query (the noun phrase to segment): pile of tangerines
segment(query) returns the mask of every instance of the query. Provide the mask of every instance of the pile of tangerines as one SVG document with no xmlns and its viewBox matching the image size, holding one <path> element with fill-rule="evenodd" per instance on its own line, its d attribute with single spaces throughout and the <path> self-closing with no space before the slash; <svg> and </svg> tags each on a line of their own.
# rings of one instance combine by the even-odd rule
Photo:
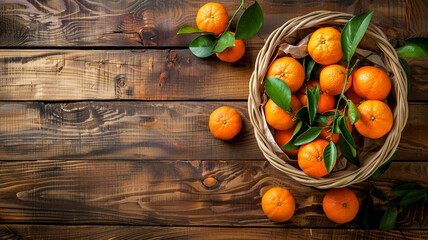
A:
<svg viewBox="0 0 428 240">
<path fill-rule="evenodd" d="M 391 80 L 387 74 L 379 68 L 372 66 L 366 66 L 355 68 L 348 78 L 348 82 L 345 86 L 348 69 L 338 63 L 343 56 L 340 38 L 341 33 L 337 29 L 330 27 L 323 27 L 315 31 L 310 38 L 307 49 L 311 58 L 322 67 L 316 78 L 305 81 L 305 70 L 301 62 L 291 57 L 282 57 L 275 60 L 270 66 L 265 77 L 273 77 L 281 79 L 287 84 L 291 92 L 291 111 L 287 112 L 276 104 L 272 99 L 268 100 L 264 107 L 264 111 L 267 124 L 274 129 L 275 140 L 280 147 L 288 143 L 292 137 L 298 119 L 294 116 L 301 108 L 307 105 L 306 88 L 312 90 L 317 84 L 319 89 L 319 98 L 317 109 L 318 114 L 325 115 L 336 111 L 337 101 L 337 96 L 341 94 L 344 87 L 345 99 L 352 101 L 358 109 L 361 118 L 353 124 L 360 135 L 373 139 L 381 138 L 391 130 L 393 123 L 393 114 L 388 105 L 384 102 L 391 90 Z M 317 124 L 323 129 L 317 138 L 293 151 L 283 151 L 290 157 L 297 158 L 299 167 L 308 175 L 314 177 L 322 177 L 328 174 L 323 157 L 324 150 L 331 140 L 336 145 L 339 140 L 339 134 L 332 134 L 331 127 L 333 120 L 327 120 L 327 125 Z M 328 218 L 337 223 L 343 223 L 351 221 L 357 214 L 359 207 L 358 199 L 353 192 L 345 188 L 329 190 L 323 201 L 323 208 Z M 273 221 L 280 222 L 287 221 L 293 216 L 295 209 L 295 200 L 288 190 L 278 187 L 274 187 L 265 193 L 262 199 L 262 207 L 267 217 Z M 242 126 L 241 118 L 235 109 L 224 106 L 212 112 L 209 121 L 209 128 L 215 137 L 225 140 L 230 140 L 238 134 Z M 347 127 L 351 133 L 353 126 L 347 118 Z M 340 109 L 339 114 L 346 116 Z"/>
</svg>

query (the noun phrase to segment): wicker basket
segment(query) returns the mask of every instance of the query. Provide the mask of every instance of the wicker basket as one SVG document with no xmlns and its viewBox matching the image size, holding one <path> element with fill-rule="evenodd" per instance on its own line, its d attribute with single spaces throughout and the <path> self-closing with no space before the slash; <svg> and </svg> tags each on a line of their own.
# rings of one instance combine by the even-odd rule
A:
<svg viewBox="0 0 428 240">
<path fill-rule="evenodd" d="M 296 35 L 296 31 L 308 31 L 313 30 L 321 26 L 335 26 L 341 28 L 354 16 L 343 12 L 321 11 L 316 11 L 303 16 L 292 19 L 274 31 L 267 39 L 265 44 L 256 58 L 254 71 L 252 74 L 249 85 L 249 91 L 248 108 L 250 120 L 254 128 L 255 135 L 259 146 L 264 155 L 273 166 L 304 185 L 310 186 L 321 189 L 338 188 L 363 181 L 373 174 L 377 168 L 390 158 L 399 144 L 401 133 L 406 123 L 408 114 L 406 75 L 400 64 L 395 50 L 390 44 L 384 33 L 377 26 L 370 25 L 361 43 L 365 42 L 369 46 L 365 48 L 380 54 L 383 62 L 391 76 L 393 86 L 392 90 L 394 101 L 388 101 L 393 113 L 394 119 L 393 127 L 386 137 L 382 137 L 382 143 L 376 151 L 366 152 L 360 155 L 361 168 L 348 164 L 341 170 L 333 172 L 322 178 L 316 178 L 308 176 L 296 166 L 294 161 L 289 159 L 288 156 L 278 151 L 278 146 L 272 143 L 272 136 L 268 136 L 269 132 L 263 113 L 264 93 L 264 79 L 268 68 L 275 58 L 275 55 L 278 51 L 279 45 L 292 35 Z"/>
</svg>

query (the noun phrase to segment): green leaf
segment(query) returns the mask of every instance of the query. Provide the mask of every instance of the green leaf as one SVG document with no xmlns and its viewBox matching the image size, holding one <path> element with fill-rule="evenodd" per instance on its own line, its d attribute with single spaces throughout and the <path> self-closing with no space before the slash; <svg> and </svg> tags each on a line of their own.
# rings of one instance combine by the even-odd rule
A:
<svg viewBox="0 0 428 240">
<path fill-rule="evenodd" d="M 363 223 L 366 228 L 369 229 L 371 228 L 372 224 L 372 215 L 374 203 L 372 196 L 370 195 L 364 202 L 362 208 Z"/>
<path fill-rule="evenodd" d="M 288 112 L 290 112 L 291 97 L 291 92 L 287 84 L 281 79 L 273 77 L 267 77 L 265 83 L 265 90 L 268 96 L 271 98 L 274 103 L 284 110 Z"/>
<path fill-rule="evenodd" d="M 369 12 L 363 13 L 353 17 L 346 24 L 342 31 L 341 36 L 341 43 L 343 54 L 349 63 L 354 54 L 357 47 L 359 43 L 363 37 L 369 25 L 371 19 L 375 11 L 371 11 Z"/>
<path fill-rule="evenodd" d="M 309 56 L 311 55 L 307 55 L 304 59 L 304 64 L 305 76 L 305 80 L 306 82 L 310 80 L 311 78 L 311 74 L 313 70 L 315 65 L 315 61 Z"/>
<path fill-rule="evenodd" d="M 335 145 L 331 140 L 328 145 L 325 148 L 323 152 L 323 156 L 326 168 L 328 173 L 331 171 L 334 166 L 336 160 L 337 152 Z"/>
<path fill-rule="evenodd" d="M 422 186 L 416 183 L 407 183 L 400 185 L 395 188 L 390 192 L 400 197 L 402 197 L 408 193 L 409 192 L 413 190 L 417 190 L 424 189 Z"/>
<path fill-rule="evenodd" d="M 301 119 L 308 119 L 309 117 L 307 108 L 306 106 L 301 108 L 300 108 L 295 115 L 296 118 Z"/>
<path fill-rule="evenodd" d="M 212 50 L 216 40 L 213 36 L 209 35 L 203 35 L 196 38 L 190 43 L 189 48 L 192 53 L 196 56 L 202 58 L 210 56 L 213 54 Z"/>
<path fill-rule="evenodd" d="M 351 123 L 352 124 L 354 124 L 359 121 L 360 117 L 360 113 L 355 104 L 350 100 L 347 101 L 348 105 L 348 116 Z"/>
<path fill-rule="evenodd" d="M 210 32 L 208 32 L 201 30 L 196 27 L 186 25 L 182 27 L 181 27 L 179 31 L 178 30 L 177 34 L 183 34 L 200 33 L 205 33 L 214 35 L 214 33 Z"/>
<path fill-rule="evenodd" d="M 295 145 L 302 145 L 308 143 L 312 141 L 316 138 L 318 137 L 322 130 L 322 127 L 312 127 L 303 133 L 298 137 L 296 139 L 294 142 Z"/>
<path fill-rule="evenodd" d="M 416 45 L 422 48 L 425 52 L 426 53 L 428 53 L 428 38 L 412 38 L 405 40 L 405 44 L 411 44 Z"/>
<path fill-rule="evenodd" d="M 317 103 L 319 102 L 319 88 L 318 84 L 315 84 L 314 88 L 312 89 L 312 93 L 315 95 Z"/>
<path fill-rule="evenodd" d="M 393 229 L 397 218 L 398 213 L 397 209 L 394 205 L 390 204 L 388 204 L 387 208 L 380 222 L 379 229 L 380 230 L 384 231 L 388 231 Z"/>
<path fill-rule="evenodd" d="M 411 73 L 409 64 L 408 63 L 405 59 L 401 58 L 399 58 L 399 61 L 405 72 L 407 79 L 407 94 L 409 93 L 410 89 L 410 85 L 409 78 Z"/>
<path fill-rule="evenodd" d="M 324 115 L 318 114 L 317 115 L 315 119 L 315 122 L 317 122 L 323 125 L 323 126 L 327 126 L 328 122 L 327 124 L 327 119 Z"/>
<path fill-rule="evenodd" d="M 423 48 L 417 45 L 411 44 L 407 44 L 397 49 L 396 50 L 398 56 L 401 57 L 408 57 L 412 58 L 425 59 L 426 55 L 426 54 Z"/>
<path fill-rule="evenodd" d="M 408 206 L 419 201 L 423 199 L 427 199 L 427 190 L 425 189 L 419 189 L 415 190 L 411 190 L 401 199 L 400 204 L 402 204 L 404 206 Z"/>
<path fill-rule="evenodd" d="M 234 46 L 234 44 L 235 38 L 233 34 L 229 32 L 227 32 L 223 34 L 222 35 L 218 40 L 213 51 L 215 53 L 220 53 L 227 49 L 228 48 Z"/>
<path fill-rule="evenodd" d="M 300 133 L 306 131 L 307 127 L 306 125 L 303 125 L 303 121 L 300 120 L 296 125 L 296 126 L 291 139 L 290 139 L 288 143 L 282 146 L 281 149 L 289 151 L 293 151 L 298 149 L 301 146 L 293 144 L 295 140 L 299 135 L 299 131 Z"/>
<path fill-rule="evenodd" d="M 398 150 L 397 148 L 391 157 L 390 157 L 388 161 L 383 164 L 372 174 L 372 178 L 376 178 L 382 175 L 390 166 L 393 159 L 395 159 L 396 156 L 398 152 Z"/>
<path fill-rule="evenodd" d="M 310 125 L 313 123 L 317 112 L 317 109 L 318 101 L 315 94 L 310 90 L 307 88 L 306 87 L 307 105 L 308 113 L 309 117 Z"/>
<path fill-rule="evenodd" d="M 339 128 L 340 133 L 346 140 L 350 145 L 352 147 L 355 149 L 356 149 L 356 145 L 354 139 L 351 134 L 346 121 L 345 117 L 342 116 L 338 118 L 338 122 L 337 124 Z"/>
<path fill-rule="evenodd" d="M 353 148 L 349 142 L 344 138 L 342 134 L 340 134 L 339 137 L 339 147 L 343 156 L 350 162 L 357 166 L 357 167 L 361 167 L 360 166 L 358 155 L 355 148 Z"/>
<path fill-rule="evenodd" d="M 335 125 L 334 126 L 333 133 L 338 134 L 341 132 L 340 127 L 340 125 L 338 123 L 343 119 L 345 118 L 339 113 L 339 117 L 337 117 L 335 121 L 336 121 Z"/>
<path fill-rule="evenodd" d="M 263 24 L 263 20 L 264 20 L 262 11 L 260 6 L 256 0 L 255 3 L 248 7 L 241 16 L 238 21 L 236 29 L 236 33 L 235 38 L 238 39 L 242 39 L 249 38 L 253 36 L 258 33 L 261 28 Z"/>
</svg>

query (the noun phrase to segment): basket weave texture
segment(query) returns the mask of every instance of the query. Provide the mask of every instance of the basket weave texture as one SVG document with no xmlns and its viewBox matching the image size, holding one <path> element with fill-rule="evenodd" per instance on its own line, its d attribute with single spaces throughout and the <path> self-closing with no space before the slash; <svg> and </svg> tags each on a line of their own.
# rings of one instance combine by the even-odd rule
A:
<svg viewBox="0 0 428 240">
<path fill-rule="evenodd" d="M 293 18 L 277 29 L 273 31 L 267 39 L 265 44 L 258 54 L 255 63 L 254 71 L 250 79 L 249 88 L 248 108 L 250 120 L 253 125 L 256 139 L 259 146 L 266 159 L 275 167 L 300 183 L 304 185 L 310 186 L 321 189 L 338 188 L 346 186 L 363 181 L 372 175 L 376 170 L 380 166 L 388 160 L 393 154 L 399 143 L 402 131 L 406 123 L 408 115 L 407 90 L 407 81 L 405 73 L 400 64 L 395 50 L 391 45 L 383 32 L 377 27 L 370 23 L 363 39 L 369 44 L 370 50 L 375 51 L 379 53 L 385 66 L 391 77 L 392 83 L 392 91 L 395 102 L 389 102 L 394 118 L 393 126 L 391 130 L 384 139 L 383 145 L 376 151 L 363 154 L 364 158 L 360 157 L 361 167 L 358 168 L 347 163 L 347 167 L 321 178 L 310 177 L 297 167 L 290 164 L 291 160 L 285 154 L 281 154 L 275 151 L 271 140 L 268 138 L 266 121 L 263 114 L 263 105 L 264 83 L 265 75 L 270 65 L 274 60 L 275 55 L 278 50 L 279 46 L 287 37 L 294 36 L 296 31 L 307 29 L 316 29 L 317 27 L 329 25 L 342 28 L 354 16 L 347 13 L 328 11 L 315 11 L 303 16 Z"/>
</svg>

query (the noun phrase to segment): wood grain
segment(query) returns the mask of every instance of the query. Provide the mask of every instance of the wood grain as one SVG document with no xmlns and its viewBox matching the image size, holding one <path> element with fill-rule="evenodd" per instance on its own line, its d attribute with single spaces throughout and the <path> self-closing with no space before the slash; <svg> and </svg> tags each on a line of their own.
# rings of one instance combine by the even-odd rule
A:
<svg viewBox="0 0 428 240">
<path fill-rule="evenodd" d="M 109 224 L 183 226 L 259 226 L 282 227 L 302 227 L 313 226 L 320 227 L 359 228 L 359 216 L 351 222 L 343 225 L 336 224 L 326 218 L 322 209 L 322 199 L 326 192 L 309 187 L 302 186 L 273 167 L 266 161 L 230 161 L 126 161 L 114 160 L 92 161 L 4 161 L 0 162 L 0 222 L 52 224 Z M 260 205 L 261 198 L 265 192 L 273 186 L 279 186 L 289 189 L 296 200 L 296 212 L 292 219 L 284 224 L 273 223 L 265 217 Z M 375 181 L 378 188 L 387 191 L 404 182 L 417 182 L 428 188 L 428 181 L 424 176 L 428 168 L 428 162 L 394 162 L 386 174 Z M 397 221 L 397 229 L 428 229 L 428 203 L 401 208 Z M 367 195 L 367 182 L 348 187 L 356 193 L 361 203 Z M 211 187 L 204 186 L 204 181 L 208 176 L 217 179 L 217 184 Z"/>
<path fill-rule="evenodd" d="M 254 136 L 252 126 L 248 119 L 246 102 L 176 102 L 172 101 L 158 102 L 152 101 L 144 102 L 124 101 L 120 102 L 74 102 L 70 103 L 16 102 L 4 102 L 0 104 L 0 160 L 80 159 L 179 159 L 194 160 L 263 159 L 263 155 L 259 149 Z M 409 107 L 410 113 L 408 124 L 402 134 L 401 144 L 399 146 L 400 152 L 397 159 L 424 161 L 428 159 L 428 145 L 425 134 L 428 130 L 426 104 L 420 103 L 411 103 Z M 236 138 L 230 141 L 222 141 L 214 138 L 208 129 L 208 121 L 210 113 L 217 108 L 224 105 L 237 109 L 243 119 L 243 128 Z"/>
<path fill-rule="evenodd" d="M 170 47 L 187 46 L 195 36 L 176 35 L 179 28 L 184 25 L 196 25 L 195 20 L 198 9 L 205 3 L 198 1 L 167 0 L 155 1 L 146 0 L 130 1 L 107 1 L 77 0 L 37 1 L 23 0 L 15 1 L 8 0 L 0 2 L 0 46 L 165 46 Z M 419 21 L 425 17 L 428 7 L 423 0 L 414 0 L 402 1 L 398 0 L 378 1 L 362 0 L 340 1 L 280 1 L 260 0 L 260 4 L 264 15 L 264 25 L 259 34 L 247 41 L 247 45 L 260 46 L 270 33 L 291 18 L 321 9 L 347 12 L 356 14 L 372 10 L 376 12 L 373 18 L 372 22 L 385 31 L 389 37 L 403 39 L 416 36 L 423 37 L 428 37 L 428 27 L 426 21 Z M 221 2 L 226 7 L 230 16 L 239 7 L 239 1 L 227 0 Z"/>
<path fill-rule="evenodd" d="M 348 229 L 319 229 L 305 228 L 301 229 L 291 228 L 243 228 L 207 227 L 160 227 L 138 226 L 90 226 L 86 225 L 72 226 L 50 225 L 46 226 L 40 225 L 4 225 L 0 227 L 0 237 L 8 238 L 15 237 L 18 239 L 55 239 L 59 240 L 74 239 L 90 240 L 105 239 L 126 239 L 130 240 L 139 239 L 207 239 L 207 238 L 216 240 L 225 239 L 252 239 L 256 240 L 265 239 L 365 239 L 421 239 L 428 238 L 428 231 L 414 230 L 394 230 L 387 232 L 372 230 Z"/>
<path fill-rule="evenodd" d="M 189 50 L 0 50 L 0 100 L 15 101 L 58 101 L 87 100 L 115 100 L 119 99 L 150 100 L 246 100 L 248 96 L 248 83 L 254 67 L 254 62 L 259 50 L 258 48 L 251 48 L 246 51 L 244 58 L 233 64 L 224 63 L 213 57 L 206 59 L 201 59 L 192 55 Z M 425 79 L 428 69 L 428 60 L 408 60 L 412 70 L 410 79 L 411 85 L 408 100 L 428 100 L 428 90 Z"/>
</svg>

